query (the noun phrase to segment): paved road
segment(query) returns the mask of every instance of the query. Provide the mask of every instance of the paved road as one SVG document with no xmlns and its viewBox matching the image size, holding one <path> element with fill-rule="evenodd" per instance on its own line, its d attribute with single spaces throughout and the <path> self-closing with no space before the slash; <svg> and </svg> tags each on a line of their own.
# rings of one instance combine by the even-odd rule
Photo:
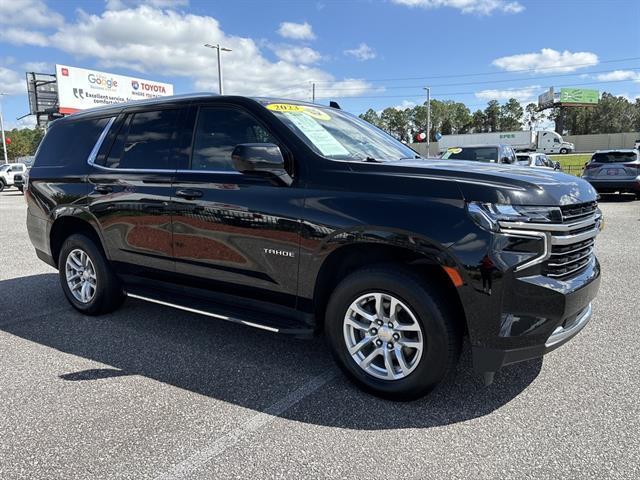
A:
<svg viewBox="0 0 640 480">
<path fill-rule="evenodd" d="M 0 194 L 0 478 L 210 479 L 237 478 L 640 478 L 640 307 L 640 201 L 603 201 L 608 226 L 599 239 L 598 253 L 605 273 L 592 322 L 578 337 L 543 360 L 508 367 L 488 389 L 472 373 L 467 352 L 455 377 L 426 399 L 407 404 L 386 402 L 357 391 L 337 372 L 321 339 L 309 341 L 296 340 L 128 299 L 120 311 L 100 318 L 82 316 L 68 306 L 57 283 L 57 272 L 37 260 L 25 232 L 25 208 L 22 196 L 12 189 Z"/>
</svg>

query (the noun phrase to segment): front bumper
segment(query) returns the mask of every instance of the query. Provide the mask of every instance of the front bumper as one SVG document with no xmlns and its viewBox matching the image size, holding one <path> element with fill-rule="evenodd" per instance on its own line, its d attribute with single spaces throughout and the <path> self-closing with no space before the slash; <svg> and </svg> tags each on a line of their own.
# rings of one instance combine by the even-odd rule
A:
<svg viewBox="0 0 640 480">
<path fill-rule="evenodd" d="M 517 312 L 513 314 L 501 314 L 500 331 L 484 340 L 480 344 L 472 342 L 472 348 L 474 369 L 480 373 L 494 372 L 507 365 L 540 357 L 568 342 L 586 326 L 592 315 L 592 302 L 598 291 L 600 283 L 600 267 L 595 257 L 589 266 L 583 273 L 567 282 L 557 282 L 540 275 L 515 279 L 514 286 L 503 299 L 501 308 L 503 312 Z"/>
</svg>

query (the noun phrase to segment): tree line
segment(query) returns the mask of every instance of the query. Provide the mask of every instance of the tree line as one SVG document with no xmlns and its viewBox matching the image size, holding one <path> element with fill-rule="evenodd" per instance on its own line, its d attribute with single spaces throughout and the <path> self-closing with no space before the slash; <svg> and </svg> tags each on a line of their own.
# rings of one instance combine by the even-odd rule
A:
<svg viewBox="0 0 640 480">
<path fill-rule="evenodd" d="M 550 120 L 556 123 L 563 114 L 564 134 L 572 135 L 640 131 L 640 97 L 633 102 L 623 97 L 613 95 L 605 92 L 597 105 L 589 107 L 557 107 L 539 112 L 536 104 L 530 103 L 523 107 L 518 100 L 512 98 L 502 104 L 496 100 L 489 101 L 485 109 L 479 109 L 473 112 L 463 103 L 450 100 L 431 100 L 431 127 L 429 133 L 431 141 L 436 141 L 436 132 L 444 135 L 453 134 L 524 130 L 535 129 L 541 122 Z M 410 108 L 401 109 L 389 106 L 380 112 L 369 109 L 359 117 L 386 131 L 402 141 L 416 141 L 416 133 L 427 132 L 427 102 Z"/>
<path fill-rule="evenodd" d="M 10 162 L 15 161 L 22 157 L 34 155 L 44 135 L 44 130 L 40 128 L 24 128 L 22 129 L 14 129 L 5 131 L 5 135 L 7 147 L 7 157 Z"/>
</svg>

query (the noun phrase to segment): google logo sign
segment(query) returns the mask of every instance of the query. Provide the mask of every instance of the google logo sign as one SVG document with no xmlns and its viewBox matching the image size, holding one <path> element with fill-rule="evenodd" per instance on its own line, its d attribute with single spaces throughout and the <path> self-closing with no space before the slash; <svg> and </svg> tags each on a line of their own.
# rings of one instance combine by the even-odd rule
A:
<svg viewBox="0 0 640 480">
<path fill-rule="evenodd" d="M 109 78 L 105 76 L 101 75 L 96 75 L 91 72 L 88 76 L 88 80 L 90 84 L 100 85 L 101 87 L 110 89 L 113 88 L 117 88 L 118 84 L 117 80 Z"/>
</svg>

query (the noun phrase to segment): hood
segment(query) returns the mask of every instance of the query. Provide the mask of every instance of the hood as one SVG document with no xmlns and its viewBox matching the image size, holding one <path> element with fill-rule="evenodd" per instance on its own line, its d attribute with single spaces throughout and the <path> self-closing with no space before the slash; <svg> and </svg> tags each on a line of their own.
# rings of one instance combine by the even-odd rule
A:
<svg viewBox="0 0 640 480">
<path fill-rule="evenodd" d="M 448 182 L 456 182 L 465 200 L 494 203 L 549 206 L 567 205 L 594 201 L 598 198 L 595 189 L 587 182 L 575 176 L 555 171 L 522 166 L 466 161 L 458 161 L 426 159 L 422 160 L 405 160 L 374 164 L 370 163 L 357 164 L 369 169 L 378 168 L 386 170 L 386 174 Z"/>
</svg>

